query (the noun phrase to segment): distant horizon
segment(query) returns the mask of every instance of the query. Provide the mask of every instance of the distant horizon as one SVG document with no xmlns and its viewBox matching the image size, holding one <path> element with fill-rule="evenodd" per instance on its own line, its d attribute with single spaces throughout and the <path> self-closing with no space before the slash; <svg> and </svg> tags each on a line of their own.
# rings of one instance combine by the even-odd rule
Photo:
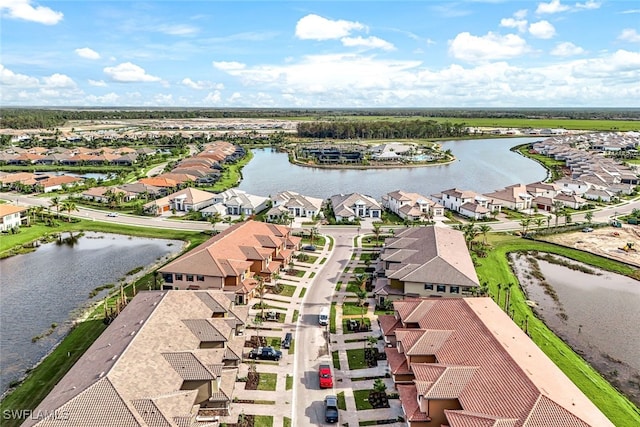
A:
<svg viewBox="0 0 640 427">
<path fill-rule="evenodd" d="M 0 93 L 4 107 L 141 109 L 186 108 L 370 109 L 375 108 L 471 108 L 640 108 L 640 6 L 633 0 L 462 0 L 454 2 L 442 0 L 281 1 L 175 0 L 119 1 L 13 0 L 0 3 L 3 50 L 0 67 Z"/>
</svg>

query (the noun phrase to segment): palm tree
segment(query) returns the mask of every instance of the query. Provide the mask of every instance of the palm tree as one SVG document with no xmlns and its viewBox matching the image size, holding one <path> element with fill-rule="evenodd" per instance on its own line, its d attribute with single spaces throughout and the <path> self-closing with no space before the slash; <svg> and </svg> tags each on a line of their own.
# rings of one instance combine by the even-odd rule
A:
<svg viewBox="0 0 640 427">
<path fill-rule="evenodd" d="M 258 282 L 255 288 L 258 293 L 260 300 L 260 306 L 261 312 L 260 316 L 262 321 L 264 321 L 264 307 L 263 298 L 266 291 L 266 287 L 265 282 L 263 277 L 259 275 L 255 275 L 254 277 L 257 281 Z"/>
<path fill-rule="evenodd" d="M 381 232 L 381 225 L 378 223 L 373 223 L 373 232 L 375 236 L 376 240 L 376 246 L 378 245 L 379 239 Z"/>
<path fill-rule="evenodd" d="M 570 224 L 572 221 L 572 216 L 570 212 L 568 211 L 567 210 L 564 214 L 565 224 L 566 225 Z"/>
<path fill-rule="evenodd" d="M 220 213 L 218 212 L 216 212 L 214 213 L 208 217 L 208 221 L 212 224 L 212 228 L 215 235 L 217 232 L 215 228 L 216 224 L 222 221 L 223 219 Z"/>
<path fill-rule="evenodd" d="M 486 246 L 487 242 L 487 233 L 491 231 L 491 227 L 485 224 L 481 224 L 478 229 L 479 231 L 483 236 L 483 242 Z"/>
<path fill-rule="evenodd" d="M 547 226 L 547 230 L 550 227 L 551 217 L 552 216 L 547 216 L 546 218 Z"/>
<path fill-rule="evenodd" d="M 502 287 L 501 283 L 498 283 L 497 286 L 498 290 L 497 301 L 498 306 L 500 306 L 500 302 L 501 292 Z"/>
<path fill-rule="evenodd" d="M 505 294 L 505 309 L 507 312 L 508 314 L 509 310 L 510 302 L 510 297 L 511 289 L 513 285 L 513 283 L 509 283 L 506 285 Z"/>
<path fill-rule="evenodd" d="M 359 289 L 355 292 L 358 300 L 358 304 L 361 308 L 361 329 L 364 324 L 364 308 L 365 304 L 367 301 L 367 291 L 364 289 Z"/>
<path fill-rule="evenodd" d="M 554 208 L 553 212 L 555 217 L 555 225 L 557 228 L 558 224 L 558 219 L 562 212 L 563 205 L 562 202 L 558 201 L 554 201 L 553 204 L 553 208 Z"/>
<path fill-rule="evenodd" d="M 544 222 L 544 218 L 538 217 L 534 219 L 536 226 L 538 229 L 541 228 L 541 227 Z"/>
<path fill-rule="evenodd" d="M 60 199 L 57 195 L 56 197 L 51 198 L 50 202 L 50 206 L 56 208 L 56 218 L 59 217 L 60 207 Z"/>
<path fill-rule="evenodd" d="M 68 215 L 68 221 L 71 222 L 71 212 L 74 211 L 79 211 L 75 201 L 73 199 L 67 198 L 61 202 L 61 208 L 66 211 L 67 211 Z"/>
<path fill-rule="evenodd" d="M 309 231 L 310 245 L 314 246 L 314 241 L 318 231 L 316 227 L 312 227 Z"/>
<path fill-rule="evenodd" d="M 356 282 L 357 284 L 359 289 L 366 290 L 366 284 L 368 279 L 368 275 L 366 274 L 358 274 L 355 276 Z"/>
<path fill-rule="evenodd" d="M 593 212 L 590 211 L 585 214 L 585 219 L 587 220 L 588 224 L 591 224 L 593 217 Z"/>
<path fill-rule="evenodd" d="M 522 219 L 520 222 L 520 224 L 523 228 L 523 234 L 526 234 L 531 221 L 531 219 L 527 217 L 527 218 Z"/>
</svg>

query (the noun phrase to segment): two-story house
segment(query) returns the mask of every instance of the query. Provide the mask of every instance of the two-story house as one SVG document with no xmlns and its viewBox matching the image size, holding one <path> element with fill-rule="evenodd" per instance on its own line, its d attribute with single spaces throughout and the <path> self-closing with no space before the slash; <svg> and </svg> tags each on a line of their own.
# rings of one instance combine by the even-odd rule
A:
<svg viewBox="0 0 640 427">
<path fill-rule="evenodd" d="M 337 221 L 347 220 L 352 221 L 356 219 L 373 218 L 382 218 L 382 206 L 375 199 L 370 196 L 357 193 L 343 194 L 334 195 L 329 198 L 330 203 Z"/>
<path fill-rule="evenodd" d="M 444 207 L 423 195 L 416 193 L 411 193 L 398 190 L 382 196 L 382 204 L 384 208 L 394 213 L 404 219 L 412 221 L 429 220 L 438 217 L 444 217 Z"/>
</svg>

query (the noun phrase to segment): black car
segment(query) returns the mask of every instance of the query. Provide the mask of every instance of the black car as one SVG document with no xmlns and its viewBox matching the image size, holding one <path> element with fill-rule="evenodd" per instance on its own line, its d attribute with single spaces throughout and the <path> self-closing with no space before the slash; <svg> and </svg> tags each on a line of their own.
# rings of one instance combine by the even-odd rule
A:
<svg viewBox="0 0 640 427">
<path fill-rule="evenodd" d="M 273 360 L 278 361 L 281 359 L 282 353 L 281 351 L 273 349 L 272 347 L 259 347 L 250 351 L 249 356 L 250 359 L 254 359 Z"/>
<path fill-rule="evenodd" d="M 292 339 L 292 333 L 288 332 L 289 333 L 286 333 L 284 338 L 282 342 L 282 348 L 289 349 L 291 345 Z"/>
<path fill-rule="evenodd" d="M 313 252 L 317 250 L 316 246 L 312 245 L 306 245 L 301 248 L 304 251 L 308 251 Z"/>
<path fill-rule="evenodd" d="M 325 421 L 328 423 L 338 423 L 338 407 L 337 396 L 333 395 L 326 396 L 324 401 L 325 407 Z"/>
</svg>

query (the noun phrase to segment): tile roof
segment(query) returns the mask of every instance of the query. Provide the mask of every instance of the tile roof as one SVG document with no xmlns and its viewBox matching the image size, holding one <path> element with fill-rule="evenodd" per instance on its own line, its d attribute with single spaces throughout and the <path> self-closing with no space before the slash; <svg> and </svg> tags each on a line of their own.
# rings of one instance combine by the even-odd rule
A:
<svg viewBox="0 0 640 427">
<path fill-rule="evenodd" d="M 248 311 L 234 308 L 229 297 L 217 291 L 143 291 L 136 296 L 38 406 L 35 411 L 51 413 L 56 410 L 68 410 L 70 416 L 66 423 L 60 420 L 28 421 L 23 425 L 80 427 L 95 426 L 155 426 L 174 425 L 176 417 L 192 417 L 198 390 L 181 390 L 184 381 L 193 380 L 212 381 L 218 379 L 228 382 L 237 375 L 237 368 L 223 366 L 225 354 L 229 348 L 199 349 L 201 340 L 191 331 L 207 321 L 221 334 L 233 342 L 233 350 L 244 344 L 244 337 L 233 334 L 229 321 L 234 321 L 234 315 L 246 316 Z M 213 311 L 199 294 L 208 294 L 217 304 L 230 310 L 225 318 L 212 318 Z M 241 324 L 247 319 L 238 319 Z M 215 394 L 216 399 L 224 396 Z"/>
<path fill-rule="evenodd" d="M 17 206 L 6 204 L 0 204 L 0 217 L 3 217 L 12 214 L 23 212 L 28 210 L 29 208 L 27 207 Z"/>
<path fill-rule="evenodd" d="M 416 416 L 414 401 L 405 402 L 402 395 L 421 395 L 432 398 L 450 398 L 455 395 L 466 416 L 458 418 L 458 424 L 451 423 L 452 427 L 482 426 L 487 425 L 525 427 L 560 426 L 579 427 L 590 426 L 597 427 L 613 425 L 490 298 L 466 298 L 461 299 L 427 299 L 436 303 L 417 321 L 419 328 L 414 331 L 425 335 L 429 331 L 446 331 L 448 338 L 439 336 L 435 357 L 438 364 L 411 364 L 416 383 L 401 392 L 402 403 L 408 405 L 407 415 Z M 394 301 L 394 307 L 402 320 L 415 315 L 416 307 L 420 306 L 420 300 Z M 406 351 L 421 339 L 408 329 L 396 328 L 396 338 L 402 341 L 402 348 Z M 487 424 L 483 421 L 465 421 L 471 419 L 469 414 L 479 414 L 497 420 L 494 424 Z M 424 354 L 429 355 L 433 351 L 427 346 Z"/>
<path fill-rule="evenodd" d="M 202 342 L 224 342 L 228 339 L 216 328 L 212 324 L 208 319 L 187 319 L 183 321 L 185 324 L 198 339 Z"/>
</svg>

